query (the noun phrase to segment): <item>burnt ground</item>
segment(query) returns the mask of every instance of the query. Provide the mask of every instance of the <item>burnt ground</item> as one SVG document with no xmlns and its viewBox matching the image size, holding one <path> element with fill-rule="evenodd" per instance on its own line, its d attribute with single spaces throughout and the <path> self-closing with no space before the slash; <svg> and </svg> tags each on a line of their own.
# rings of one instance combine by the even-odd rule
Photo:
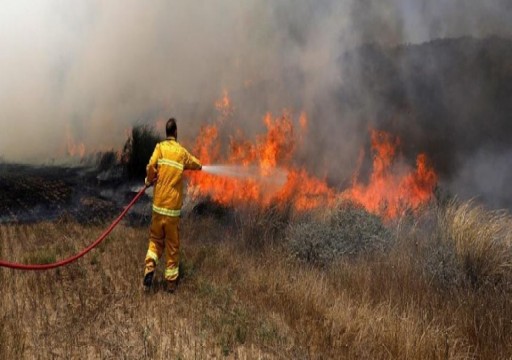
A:
<svg viewBox="0 0 512 360">
<path fill-rule="evenodd" d="M 95 169 L 82 167 L 44 166 L 36 166 L 13 164 L 0 164 L 0 223 L 30 223 L 47 220 L 72 220 L 84 224 L 109 222 L 116 216 L 135 194 L 133 190 L 140 184 L 131 184 L 115 180 L 110 181 L 100 176 L 102 180 L 98 180 L 99 173 Z M 145 195 L 128 215 L 128 221 L 133 224 L 139 224 L 147 223 L 149 198 Z"/>
</svg>

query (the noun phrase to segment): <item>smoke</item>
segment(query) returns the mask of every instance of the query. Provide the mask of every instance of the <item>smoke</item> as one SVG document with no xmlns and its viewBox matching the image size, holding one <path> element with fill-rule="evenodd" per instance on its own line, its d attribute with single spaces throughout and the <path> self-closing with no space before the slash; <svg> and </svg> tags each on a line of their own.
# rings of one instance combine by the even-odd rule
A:
<svg viewBox="0 0 512 360">
<path fill-rule="evenodd" d="M 483 200 L 489 205 L 495 208 L 509 208 L 512 204 L 512 193 L 510 190 L 510 185 L 512 181 L 512 149 L 503 150 L 479 148 L 474 156 L 464 158 L 455 178 L 448 185 L 449 190 L 461 197 L 466 198 L 475 198 L 480 201 Z"/>
<path fill-rule="evenodd" d="M 509 20 L 512 13 L 512 4 L 507 0 L 492 0 L 484 2 L 473 2 L 462 0 L 445 1 L 441 0 L 389 0 L 385 1 L 373 0 L 354 1 L 353 8 L 355 28 L 363 40 L 390 45 L 404 43 L 419 43 L 441 38 L 451 38 L 465 36 L 483 37 L 494 35 L 508 37 L 512 36 L 512 26 Z"/>
<path fill-rule="evenodd" d="M 232 1 L 129 1 L 0 0 L 2 11 L 0 15 L 0 157 L 10 161 L 41 162 L 66 156 L 68 142 L 84 143 L 86 149 L 104 150 L 123 146 L 126 129 L 138 122 L 154 123 L 172 115 L 178 117 L 181 139 L 193 139 L 202 124 L 212 119 L 212 105 L 225 88 L 231 93 L 236 109 L 236 125 L 251 134 L 262 128 L 260 118 L 267 111 L 279 112 L 286 107 L 298 112 L 303 110 L 310 115 L 311 132 L 303 159 L 314 171 L 344 180 L 351 173 L 359 150 L 366 140 L 368 126 L 377 122 L 379 102 L 372 98 L 359 109 L 339 93 L 364 93 L 368 85 L 361 82 L 367 69 L 344 63 L 347 54 L 365 44 L 372 43 L 387 47 L 408 43 L 420 43 L 439 38 L 466 36 L 481 37 L 495 35 L 512 38 L 512 6 L 509 0 L 491 0 L 486 2 L 409 0 L 338 0 Z M 423 132 L 423 125 L 408 124 L 407 133 Z"/>
</svg>

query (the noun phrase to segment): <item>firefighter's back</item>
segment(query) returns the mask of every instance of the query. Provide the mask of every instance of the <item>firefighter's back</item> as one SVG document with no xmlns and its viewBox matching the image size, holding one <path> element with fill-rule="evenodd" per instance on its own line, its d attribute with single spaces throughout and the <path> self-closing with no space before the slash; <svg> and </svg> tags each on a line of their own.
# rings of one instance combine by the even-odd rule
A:
<svg viewBox="0 0 512 360">
<path fill-rule="evenodd" d="M 154 194 L 153 210 L 164 215 L 179 216 L 176 211 L 181 209 L 183 193 L 183 182 L 182 177 L 186 162 L 187 156 L 187 151 L 177 142 L 173 139 L 169 139 L 163 141 L 157 145 L 159 154 L 157 161 L 158 172 L 158 176 L 155 187 Z"/>
</svg>

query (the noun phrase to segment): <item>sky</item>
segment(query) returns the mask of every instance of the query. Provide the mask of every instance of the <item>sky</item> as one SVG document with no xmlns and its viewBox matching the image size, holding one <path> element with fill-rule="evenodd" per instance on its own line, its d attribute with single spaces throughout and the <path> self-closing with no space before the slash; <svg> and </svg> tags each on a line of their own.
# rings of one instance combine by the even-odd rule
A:
<svg viewBox="0 0 512 360">
<path fill-rule="evenodd" d="M 340 54 L 364 43 L 373 42 L 388 46 L 404 43 L 420 43 L 439 38 L 466 36 L 482 37 L 492 35 L 512 38 L 512 2 L 508 0 L 471 1 L 465 0 L 284 0 L 280 1 L 262 0 L 198 0 L 194 1 L 76 0 L 0 0 L 0 159 L 36 163 L 67 156 L 67 141 L 83 143 L 87 149 L 104 150 L 121 147 L 126 137 L 126 130 L 137 123 L 167 118 L 171 115 L 178 117 L 183 135 L 193 137 L 204 122 L 207 111 L 226 88 L 231 94 L 251 86 L 256 96 L 239 105 L 241 125 L 253 130 L 255 119 L 268 112 L 290 107 L 307 111 L 316 97 L 326 94 L 343 80 L 339 64 Z M 319 126 L 335 126 L 318 118 Z"/>
</svg>

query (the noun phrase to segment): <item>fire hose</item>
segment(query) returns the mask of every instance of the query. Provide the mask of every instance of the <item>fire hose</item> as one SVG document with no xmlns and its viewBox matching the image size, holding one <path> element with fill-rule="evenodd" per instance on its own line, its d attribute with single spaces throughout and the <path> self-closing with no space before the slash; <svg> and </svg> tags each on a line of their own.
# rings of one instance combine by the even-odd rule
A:
<svg viewBox="0 0 512 360">
<path fill-rule="evenodd" d="M 91 244 L 80 252 L 75 255 L 57 262 L 46 264 L 23 264 L 4 261 L 0 259 L 0 267 L 4 267 L 9 268 L 23 270 L 46 270 L 64 266 L 73 262 L 80 258 L 86 254 L 101 243 L 111 232 L 118 224 L 130 209 L 142 196 L 147 188 L 147 186 L 144 186 L 124 209 L 120 214 L 100 236 Z"/>
</svg>

